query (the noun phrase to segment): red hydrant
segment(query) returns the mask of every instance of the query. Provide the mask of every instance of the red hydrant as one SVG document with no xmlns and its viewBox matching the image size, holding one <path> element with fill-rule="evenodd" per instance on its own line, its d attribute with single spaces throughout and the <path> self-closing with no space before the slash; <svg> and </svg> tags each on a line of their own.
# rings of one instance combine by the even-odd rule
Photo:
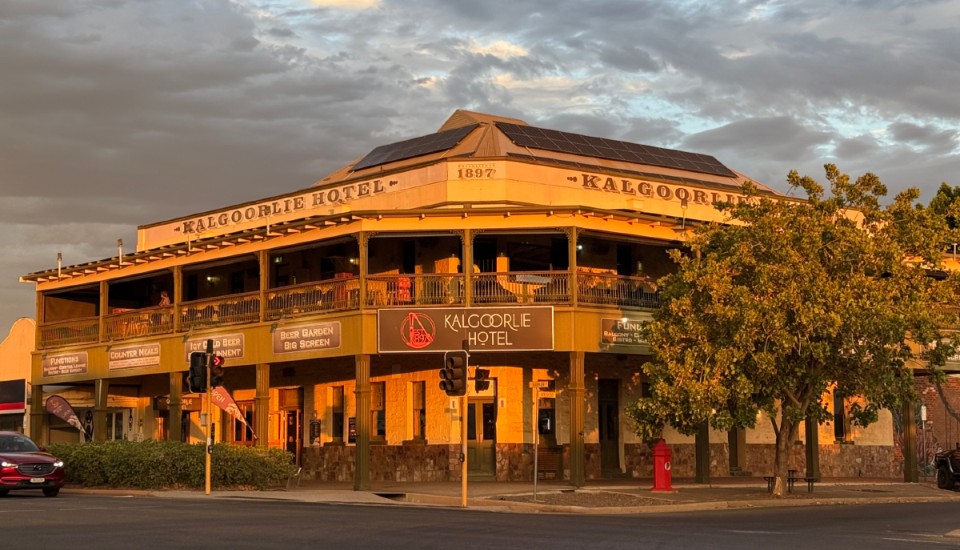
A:
<svg viewBox="0 0 960 550">
<path fill-rule="evenodd" d="M 656 444 L 653 448 L 654 478 L 654 485 L 651 491 L 656 492 L 673 492 L 674 490 L 671 485 L 671 450 L 662 438 Z"/>
</svg>

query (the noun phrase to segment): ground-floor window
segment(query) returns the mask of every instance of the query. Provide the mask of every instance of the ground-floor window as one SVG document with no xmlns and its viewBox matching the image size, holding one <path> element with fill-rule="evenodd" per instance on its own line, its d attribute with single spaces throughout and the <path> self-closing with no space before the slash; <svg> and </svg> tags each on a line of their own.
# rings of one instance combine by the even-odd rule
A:
<svg viewBox="0 0 960 550">
<path fill-rule="evenodd" d="M 344 386 L 336 386 L 332 388 L 331 403 L 332 414 L 331 429 L 331 437 L 334 442 L 343 442 L 344 438 Z"/>
<path fill-rule="evenodd" d="M 372 421 L 371 438 L 377 440 L 385 440 L 386 432 L 386 428 L 385 424 L 386 418 L 386 401 L 385 382 L 375 382 L 371 384 L 371 411 Z"/>
<path fill-rule="evenodd" d="M 426 440 L 426 428 L 425 381 L 418 381 L 411 384 L 412 435 L 413 440 Z"/>
<path fill-rule="evenodd" d="M 251 445 L 254 443 L 253 436 L 255 432 L 254 417 L 254 405 L 253 401 L 239 401 L 237 404 L 238 409 L 246 421 L 246 424 L 231 416 L 230 420 L 232 425 L 233 442 L 239 444 L 246 444 Z"/>
</svg>

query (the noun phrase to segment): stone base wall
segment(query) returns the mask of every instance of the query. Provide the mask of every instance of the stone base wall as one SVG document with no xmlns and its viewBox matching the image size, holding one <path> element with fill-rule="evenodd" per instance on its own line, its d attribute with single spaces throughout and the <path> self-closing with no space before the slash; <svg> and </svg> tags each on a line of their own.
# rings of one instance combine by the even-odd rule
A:
<svg viewBox="0 0 960 550">
<path fill-rule="evenodd" d="M 453 481 L 460 480 L 459 446 L 443 445 L 371 445 L 370 481 Z M 303 478 L 312 480 L 325 481 L 350 482 L 354 480 L 355 446 L 316 446 L 305 448 L 302 454 Z"/>
<path fill-rule="evenodd" d="M 459 445 L 372 445 L 371 450 L 370 481 L 460 481 Z M 902 478 L 902 463 L 896 460 L 896 447 L 847 444 L 820 446 L 820 470 L 822 478 Z M 351 482 L 354 478 L 355 446 L 319 446 L 303 449 L 303 478 L 321 481 Z M 496 444 L 496 481 L 531 481 L 533 469 L 532 445 L 527 444 Z M 624 449 L 624 468 L 627 476 L 634 479 L 653 477 L 652 449 L 645 444 L 625 444 Z M 775 445 L 746 445 L 746 472 L 754 478 L 772 474 L 775 452 Z M 671 444 L 671 472 L 673 478 L 694 478 L 696 465 L 695 444 Z M 710 476 L 718 478 L 730 477 L 727 443 L 710 444 Z M 602 480 L 599 444 L 585 444 L 586 480 Z M 804 445 L 793 445 L 788 461 L 789 469 L 806 470 Z M 562 479 L 570 479 L 570 447 L 565 445 L 562 452 Z"/>
</svg>

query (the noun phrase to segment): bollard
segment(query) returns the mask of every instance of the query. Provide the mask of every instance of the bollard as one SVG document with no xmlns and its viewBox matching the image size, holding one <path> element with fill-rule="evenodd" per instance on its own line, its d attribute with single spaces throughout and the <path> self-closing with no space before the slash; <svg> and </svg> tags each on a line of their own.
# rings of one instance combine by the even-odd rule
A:
<svg viewBox="0 0 960 550">
<path fill-rule="evenodd" d="M 662 438 L 653 448 L 654 476 L 654 485 L 651 491 L 656 492 L 674 492 L 671 483 L 671 449 Z"/>
</svg>

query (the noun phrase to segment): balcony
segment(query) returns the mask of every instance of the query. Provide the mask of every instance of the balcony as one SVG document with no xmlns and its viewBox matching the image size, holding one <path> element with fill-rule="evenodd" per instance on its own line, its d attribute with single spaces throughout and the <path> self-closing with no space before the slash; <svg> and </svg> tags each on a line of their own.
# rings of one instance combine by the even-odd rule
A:
<svg viewBox="0 0 960 550">
<path fill-rule="evenodd" d="M 199 329 L 260 322 L 261 292 L 248 292 L 181 303 L 178 307 L 159 306 L 136 309 L 114 308 L 105 318 L 103 340 L 99 333 L 99 316 L 45 324 L 40 326 L 40 347 L 45 349 L 176 333 L 175 316 L 179 313 L 179 332 L 187 332 Z M 520 272 L 481 272 L 472 275 L 472 305 L 571 305 L 573 296 L 569 290 L 571 275 L 569 271 L 524 271 Z M 434 274 L 382 274 L 367 276 L 365 308 L 383 308 L 433 306 L 466 306 L 465 276 L 460 273 Z M 360 277 L 350 275 L 314 282 L 270 289 L 263 294 L 265 321 L 360 309 Z M 577 272 L 577 303 L 605 307 L 660 308 L 660 297 L 648 278 L 624 276 L 587 270 Z"/>
</svg>

